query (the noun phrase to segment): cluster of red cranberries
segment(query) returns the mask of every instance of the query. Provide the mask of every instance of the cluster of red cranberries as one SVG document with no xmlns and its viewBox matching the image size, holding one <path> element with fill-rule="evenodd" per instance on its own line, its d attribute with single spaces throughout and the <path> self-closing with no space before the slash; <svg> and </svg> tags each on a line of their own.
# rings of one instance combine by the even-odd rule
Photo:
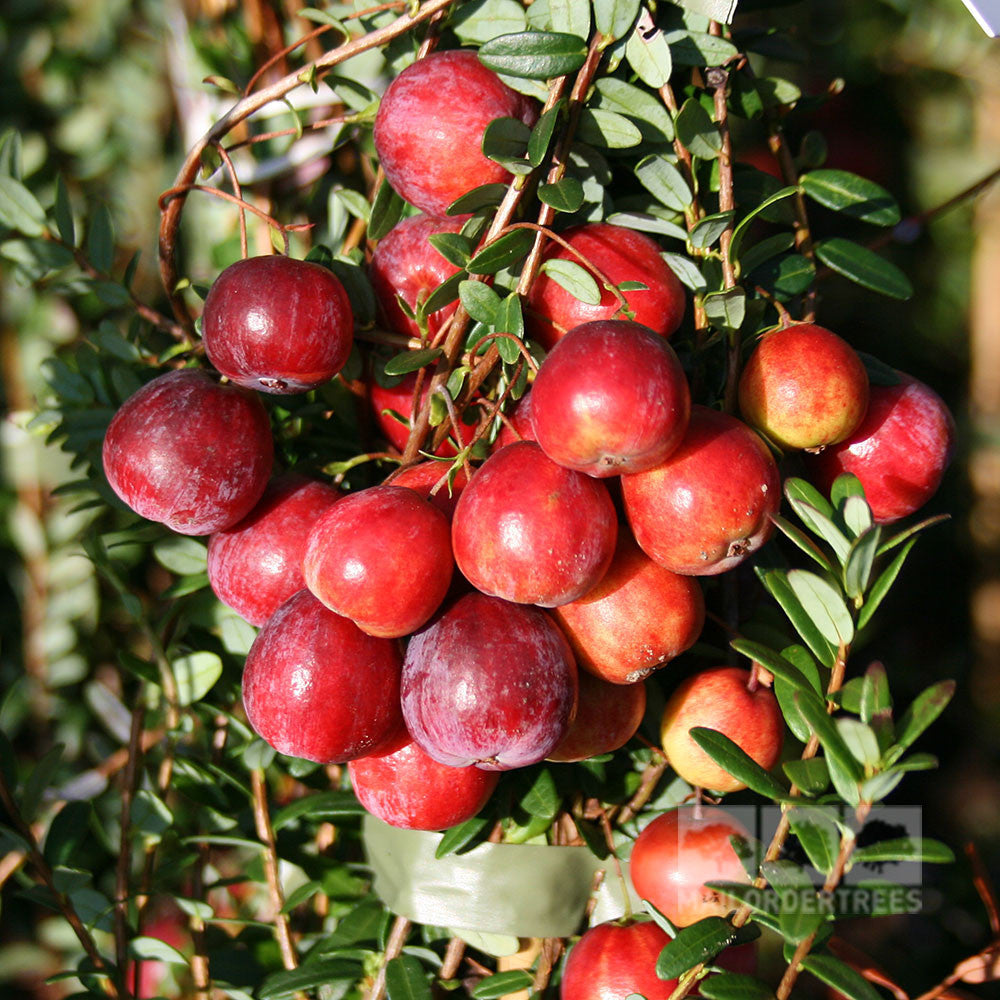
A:
<svg viewBox="0 0 1000 1000">
<path fill-rule="evenodd" d="M 771 448 L 801 451 L 822 490 L 845 470 L 859 476 L 877 521 L 889 522 L 917 510 L 936 489 L 952 448 L 952 418 L 932 390 L 905 375 L 894 385 L 872 386 L 857 353 L 833 332 L 812 324 L 789 324 L 763 335 L 743 370 L 738 390 L 741 418 L 692 402 L 685 373 L 668 339 L 684 317 L 684 291 L 651 238 L 604 222 L 566 229 L 545 257 L 587 262 L 605 285 L 599 305 L 583 303 L 542 272 L 523 302 L 529 336 L 549 352 L 485 462 L 442 489 L 443 466 L 434 460 L 395 470 L 385 483 L 348 494 L 289 470 L 274 471 L 271 421 L 258 393 L 304 393 L 337 376 L 352 349 L 353 319 L 347 295 L 335 275 L 318 264 L 273 255 L 236 262 L 217 278 L 204 304 L 204 352 L 221 377 L 197 367 L 160 374 L 123 404 L 104 438 L 104 467 L 112 488 L 134 511 L 183 534 L 209 535 L 208 579 L 219 598 L 261 629 L 246 660 L 243 703 L 254 730 L 281 752 L 322 762 L 348 762 L 354 788 L 365 807 L 394 825 L 442 830 L 479 812 L 503 770 L 550 760 L 578 760 L 619 748 L 633 736 L 645 712 L 644 678 L 695 643 L 705 618 L 699 577 L 731 571 L 769 539 L 781 497 L 781 477 Z M 498 116 L 534 121 L 536 109 L 466 52 L 443 52 L 416 62 L 389 86 L 375 124 L 375 145 L 388 180 L 421 214 L 405 218 L 375 247 L 369 269 L 385 325 L 410 337 L 420 335 L 410 314 L 421 298 L 456 271 L 427 241 L 430 234 L 459 231 L 466 220 L 443 217 L 448 205 L 472 187 L 507 178 L 505 170 L 479 153 L 482 130 Z M 676 771 L 693 783 L 723 792 L 737 786 L 691 742 L 687 729 L 702 725 L 725 732 L 767 768 L 780 754 L 782 722 L 771 691 L 746 687 L 748 671 L 720 668 L 696 675 L 677 690 L 664 715 L 664 746 Z M 394 392 L 371 387 L 378 418 L 389 442 L 401 449 L 407 430 L 382 411 L 415 411 L 413 378 Z M 426 335 L 433 338 L 455 306 L 432 314 Z M 446 155 L 427 145 L 447 137 Z M 633 319 L 618 318 L 623 297 Z"/>
</svg>

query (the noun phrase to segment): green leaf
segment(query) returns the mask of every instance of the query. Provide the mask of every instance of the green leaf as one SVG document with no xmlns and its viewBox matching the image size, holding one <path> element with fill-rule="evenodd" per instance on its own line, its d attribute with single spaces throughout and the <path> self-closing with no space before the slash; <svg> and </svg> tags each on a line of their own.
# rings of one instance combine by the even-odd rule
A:
<svg viewBox="0 0 1000 1000">
<path fill-rule="evenodd" d="M 552 28 L 557 31 L 574 34 L 584 39 L 588 39 L 590 35 L 591 16 L 590 3 L 586 0 L 548 0 L 548 7 Z"/>
<path fill-rule="evenodd" d="M 909 299 L 913 293 L 913 288 L 908 278 L 898 267 L 867 248 L 843 238 L 833 237 L 816 243 L 815 252 L 818 259 L 832 270 L 861 286 L 890 297 L 902 300 Z"/>
<path fill-rule="evenodd" d="M 881 537 L 881 529 L 877 525 L 855 538 L 851 546 L 844 564 L 843 577 L 845 591 L 849 597 L 856 598 L 863 596 L 869 584 L 876 553 Z"/>
<path fill-rule="evenodd" d="M 850 1000 L 882 1000 L 881 996 L 859 972 L 833 956 L 825 953 L 814 953 L 804 957 L 801 962 L 801 968 L 837 990 Z"/>
<path fill-rule="evenodd" d="M 559 32 L 524 31 L 495 37 L 482 45 L 478 54 L 481 62 L 495 72 L 522 78 L 545 80 L 575 72 L 586 61 L 587 43 L 577 35 Z"/>
<path fill-rule="evenodd" d="M 559 285 L 579 300 L 590 305 L 598 305 L 602 297 L 602 292 L 593 276 L 579 263 L 558 258 L 551 258 L 544 262 L 540 269 Z"/>
<path fill-rule="evenodd" d="M 800 184 L 805 194 L 824 207 L 871 224 L 882 226 L 895 226 L 900 220 L 900 210 L 895 200 L 887 190 L 875 183 L 851 172 L 834 169 L 819 169 L 803 174 L 800 178 Z"/>
<path fill-rule="evenodd" d="M 445 831 L 435 851 L 435 857 L 439 859 L 453 853 L 457 853 L 479 837 L 491 822 L 488 818 L 477 816 Z"/>
<path fill-rule="evenodd" d="M 527 25 L 524 7 L 515 0 L 474 0 L 455 6 L 451 14 L 449 24 L 461 41 L 467 44 L 482 44 L 499 35 L 523 31 Z"/>
<path fill-rule="evenodd" d="M 742 287 L 738 286 L 724 291 L 710 293 L 704 296 L 703 303 L 706 316 L 711 324 L 717 328 L 725 330 L 737 330 L 742 324 L 746 315 L 746 293 Z"/>
<path fill-rule="evenodd" d="M 848 496 L 838 507 L 841 521 L 848 530 L 850 534 L 856 538 L 871 528 L 874 523 L 871 509 L 866 500 L 863 496 Z"/>
<path fill-rule="evenodd" d="M 428 297 L 419 304 L 417 311 L 417 320 L 422 320 L 454 301 L 458 298 L 458 289 L 462 281 L 468 278 L 467 272 L 460 270 L 448 278 L 432 291 Z"/>
<path fill-rule="evenodd" d="M 87 254 L 92 264 L 99 272 L 109 273 L 113 264 L 114 254 L 114 238 L 112 221 L 110 213 L 106 205 L 100 203 L 92 215 L 87 238 Z"/>
<path fill-rule="evenodd" d="M 385 236 L 400 220 L 405 206 L 404 200 L 396 193 L 387 180 L 383 180 L 375 194 L 367 227 L 367 237 L 372 240 L 378 240 Z"/>
<path fill-rule="evenodd" d="M 496 328 L 498 332 L 504 332 L 512 335 L 520 340 L 524 337 L 524 322 L 519 294 L 511 292 L 502 301 L 498 310 L 496 321 Z M 498 350 L 503 361 L 510 365 L 517 362 L 520 356 L 519 346 L 507 337 L 496 340 Z"/>
<path fill-rule="evenodd" d="M 816 889 L 806 872 L 797 864 L 789 860 L 763 861 L 760 872 L 781 895 L 782 904 L 779 916 L 779 931 L 786 940 L 797 944 L 813 935 L 827 919 L 827 914 L 818 906 Z"/>
<path fill-rule="evenodd" d="M 814 868 L 825 876 L 833 870 L 840 851 L 841 835 L 836 823 L 827 809 L 804 806 L 797 806 L 788 812 L 790 826 Z M 816 760 L 794 762 L 802 764 L 813 764 Z M 825 764 L 823 768 L 824 776 L 823 787 L 827 782 Z"/>
<path fill-rule="evenodd" d="M 604 37 L 605 43 L 624 37 L 632 27 L 639 13 L 641 4 L 640 0 L 593 0 L 594 19 L 597 30 Z"/>
<path fill-rule="evenodd" d="M 446 214 L 450 216 L 467 214 L 494 207 L 502 201 L 507 189 L 506 185 L 499 183 L 491 183 L 474 188 L 450 204 L 447 209 Z"/>
<path fill-rule="evenodd" d="M 464 268 L 474 248 L 474 242 L 468 237 L 458 233 L 436 233 L 428 236 L 428 240 L 441 256 L 450 263 L 459 268 Z"/>
<path fill-rule="evenodd" d="M 780 678 L 794 688 L 810 692 L 818 692 L 818 688 L 789 660 L 784 656 L 764 645 L 747 639 L 735 639 L 730 644 L 733 649 L 752 660 L 759 663 L 778 678 Z"/>
<path fill-rule="evenodd" d="M 697 98 L 688 98 L 680 108 L 675 120 L 675 125 L 677 138 L 695 157 L 707 160 L 718 156 L 722 148 L 722 137 L 718 127 Z"/>
<path fill-rule="evenodd" d="M 556 127 L 565 102 L 561 99 L 557 104 L 541 114 L 531 132 L 527 146 L 527 154 L 529 162 L 533 167 L 540 166 L 546 156 Z"/>
<path fill-rule="evenodd" d="M 214 685 L 221 675 L 223 667 L 220 657 L 211 651 L 203 650 L 175 658 L 172 663 L 172 667 L 177 687 L 178 705 L 185 706 L 201 700 Z"/>
<path fill-rule="evenodd" d="M 54 781 L 56 771 L 61 763 L 65 749 L 65 744 L 57 743 L 37 763 L 24 783 L 19 805 L 22 816 L 27 823 L 33 822 L 45 792 Z"/>
<path fill-rule="evenodd" d="M 752 273 L 759 267 L 776 256 L 790 249 L 794 244 L 794 234 L 782 232 L 766 238 L 760 242 L 751 246 L 739 256 L 738 262 L 741 273 Z M 730 259 L 736 260 L 736 253 L 732 250 L 735 241 L 735 233 L 730 245 Z M 739 250 L 741 244 L 737 244 Z"/>
<path fill-rule="evenodd" d="M 391 959 L 386 966 L 385 981 L 388 1000 L 433 1000 L 427 974 L 418 959 L 411 955 L 404 954 Z"/>
<path fill-rule="evenodd" d="M 533 235 L 530 230 L 516 229 L 499 237 L 478 251 L 469 261 L 467 267 L 471 273 L 482 274 L 493 274 L 507 267 L 514 266 L 528 253 L 533 242 Z"/>
<path fill-rule="evenodd" d="M 593 102 L 594 107 L 616 112 L 636 121 L 647 141 L 669 142 L 675 137 L 673 121 L 661 101 L 646 90 L 617 77 L 607 76 L 594 81 L 596 93 Z"/>
<path fill-rule="evenodd" d="M 153 553 L 158 562 L 167 569 L 182 576 L 205 572 L 207 561 L 207 549 L 205 544 L 193 538 L 173 535 L 161 540 L 153 546 Z"/>
<path fill-rule="evenodd" d="M 632 69 L 643 83 L 654 90 L 658 90 L 669 82 L 672 72 L 672 61 L 670 47 L 662 31 L 655 27 L 650 17 L 648 26 L 641 26 L 643 19 L 641 15 L 640 23 L 628 38 L 625 49 L 625 57 Z"/>
<path fill-rule="evenodd" d="M 491 327 L 494 325 L 501 302 L 499 294 L 490 286 L 483 282 L 466 279 L 459 284 L 459 297 L 463 307 L 472 319 Z"/>
<path fill-rule="evenodd" d="M 858 615 L 857 626 L 859 631 L 866 626 L 879 606 L 887 595 L 917 539 L 913 537 L 908 541 L 882 573 L 877 577 L 868 594 L 867 598 Z"/>
<path fill-rule="evenodd" d="M 787 796 L 787 790 L 737 744 L 724 734 L 705 727 L 694 727 L 689 730 L 691 736 L 702 750 L 710 756 L 714 762 L 753 791 L 773 800 L 781 800 Z"/>
<path fill-rule="evenodd" d="M 707 283 L 698 267 L 691 259 L 679 254 L 662 251 L 661 256 L 681 282 L 690 289 L 697 292 L 703 291 L 707 287 Z"/>
<path fill-rule="evenodd" d="M 173 824 L 173 814 L 163 801 L 151 791 L 147 789 L 140 789 L 135 796 L 130 817 L 133 830 L 138 832 L 145 838 L 153 842 L 158 842 L 162 836 Z"/>
<path fill-rule="evenodd" d="M 779 570 L 771 570 L 763 573 L 761 578 L 765 587 L 780 605 L 800 636 L 820 661 L 830 668 L 836 660 L 837 648 L 827 640 L 809 615 L 791 586 L 786 573 Z"/>
<path fill-rule="evenodd" d="M 709 1000 L 774 1000 L 775 994 L 769 986 L 752 976 L 740 973 L 722 972 L 710 976 L 699 982 L 698 993 Z"/>
<path fill-rule="evenodd" d="M 643 158 L 635 168 L 635 175 L 643 186 L 659 201 L 668 208 L 682 213 L 691 203 L 693 196 L 689 186 L 676 166 L 662 155 L 655 154 Z"/>
<path fill-rule="evenodd" d="M 815 541 L 803 531 L 779 515 L 773 515 L 772 521 L 776 528 L 812 559 L 824 570 L 832 576 L 835 572 L 833 563 Z"/>
<path fill-rule="evenodd" d="M 731 225 L 733 216 L 732 211 L 728 211 L 703 217 L 698 222 L 691 231 L 689 239 L 692 247 L 699 248 L 707 248 L 713 245 Z"/>
<path fill-rule="evenodd" d="M 75 230 L 73 213 L 67 188 L 63 176 L 59 175 L 56 181 L 56 191 L 53 212 L 60 238 L 69 246 L 75 246 Z"/>
<path fill-rule="evenodd" d="M 861 764 L 873 767 L 878 763 L 881 758 L 880 748 L 874 731 L 870 726 L 858 720 L 850 718 L 838 718 L 836 723 L 841 735 L 852 754 Z"/>
<path fill-rule="evenodd" d="M 851 857 L 852 865 L 868 863 L 899 862 L 914 862 L 940 864 L 948 864 L 954 862 L 955 858 L 953 851 L 949 846 L 939 841 L 927 838 L 908 838 L 904 837 L 879 842 L 856 848 Z"/>
<path fill-rule="evenodd" d="M 823 792 L 829 785 L 829 773 L 826 761 L 822 758 L 811 758 L 813 759 L 788 761 L 782 765 L 784 771 L 791 782 L 805 794 L 810 795 L 817 795 Z"/>
<path fill-rule="evenodd" d="M 28 237 L 41 237 L 46 231 L 46 218 L 44 210 L 30 190 L 12 176 L 0 175 L 0 223 Z"/>
<path fill-rule="evenodd" d="M 671 55 L 674 65 L 680 65 L 707 67 L 721 65 L 738 55 L 738 48 L 726 39 L 706 33 L 677 30 L 666 34 L 665 39 L 670 48 Z"/>
<path fill-rule="evenodd" d="M 772 290 L 777 294 L 783 296 L 797 296 L 808 290 L 815 280 L 816 272 L 814 263 L 803 255 L 796 253 L 790 253 L 771 258 L 752 270 L 751 277 L 754 282 Z"/>
<path fill-rule="evenodd" d="M 387 361 L 384 367 L 385 374 L 391 376 L 401 376 L 419 370 L 444 355 L 441 348 L 429 348 L 419 350 L 402 352 Z"/>
<path fill-rule="evenodd" d="M 639 144 L 643 137 L 639 128 L 628 118 L 615 112 L 599 109 L 583 108 L 580 114 L 577 134 L 580 140 L 598 147 L 615 149 L 632 147 Z"/>
<path fill-rule="evenodd" d="M 533 166 L 526 158 L 527 148 L 531 133 L 529 126 L 519 119 L 508 117 L 501 117 L 493 120 L 488 124 L 484 132 L 482 142 L 482 151 L 485 156 L 499 163 L 512 173 L 519 174 L 528 174 Z"/>
<path fill-rule="evenodd" d="M 854 625 L 849 611 L 840 592 L 821 577 L 808 571 L 795 569 L 787 572 L 787 579 L 790 587 L 811 619 L 825 639 L 833 645 L 849 645 L 854 636 Z"/>
<path fill-rule="evenodd" d="M 559 211 L 569 213 L 576 212 L 582 206 L 585 196 L 584 188 L 580 181 L 574 177 L 568 176 L 557 182 L 541 184 L 538 189 L 538 197 L 542 202 Z"/>
<path fill-rule="evenodd" d="M 91 803 L 83 801 L 70 801 L 53 818 L 45 838 L 43 855 L 52 868 L 72 862 L 77 859 L 79 852 L 90 833 L 89 826 L 92 808 Z"/>
<path fill-rule="evenodd" d="M 953 680 L 944 680 L 930 686 L 914 699 L 897 722 L 897 731 L 896 746 L 903 748 L 908 747 L 930 726 L 946 707 L 954 695 L 956 685 Z"/>
<path fill-rule="evenodd" d="M 828 755 L 830 764 L 836 763 L 852 781 L 860 781 L 864 775 L 861 767 L 844 741 L 834 721 L 827 712 L 823 702 L 816 695 L 808 696 L 801 692 L 796 692 L 794 700 L 803 716 L 808 722 Z"/>
<path fill-rule="evenodd" d="M 7 127 L 0 135 L 0 174 L 12 177 L 18 180 L 22 180 L 23 170 L 23 142 L 20 132 L 12 127 Z"/>
<path fill-rule="evenodd" d="M 740 931 L 722 917 L 712 916 L 679 930 L 675 938 L 668 943 L 661 952 L 657 961 L 656 974 L 661 979 L 675 979 L 697 964 L 710 960 L 741 937 Z"/>
<path fill-rule="evenodd" d="M 730 255 L 732 259 L 739 259 L 744 268 L 749 271 L 758 263 L 762 262 L 767 257 L 761 257 L 755 261 L 749 257 L 752 250 L 741 256 L 740 251 L 743 239 L 748 231 L 751 223 L 771 206 L 795 194 L 797 189 L 793 186 L 787 186 L 770 195 L 758 204 L 741 219 L 734 229 L 733 235 L 730 245 Z M 779 234 L 768 239 L 780 241 L 771 245 L 780 246 L 782 250 L 787 249 L 794 244 L 794 237 L 790 234 Z"/>
<path fill-rule="evenodd" d="M 530 988 L 534 980 L 533 974 L 524 969 L 514 969 L 488 976 L 472 989 L 471 995 L 478 1000 L 491 1000 L 504 997 L 522 990 L 526 990 Z"/>
<path fill-rule="evenodd" d="M 277 831 L 304 817 L 314 822 L 325 820 L 334 820 L 364 815 L 365 811 L 351 792 L 340 790 L 330 790 L 304 796 L 293 801 L 276 812 L 273 818 L 273 828 Z"/>
<path fill-rule="evenodd" d="M 553 819 L 558 812 L 561 801 L 551 770 L 543 767 L 539 771 L 534 781 L 520 801 L 521 808 L 530 815 L 549 820 Z"/>
<path fill-rule="evenodd" d="M 147 960 L 152 960 L 185 966 L 189 964 L 187 959 L 176 948 L 157 938 L 145 936 L 136 936 L 129 941 L 129 952 L 138 959 Z"/>
<path fill-rule="evenodd" d="M 285 1000 L 298 992 L 315 989 L 324 985 L 336 983 L 354 983 L 363 973 L 361 963 L 340 958 L 330 958 L 307 962 L 295 969 L 277 972 L 268 976 L 260 986 L 257 995 L 260 1000 Z M 425 994 L 411 994 L 416 997 L 430 997 L 429 991 Z"/>
</svg>

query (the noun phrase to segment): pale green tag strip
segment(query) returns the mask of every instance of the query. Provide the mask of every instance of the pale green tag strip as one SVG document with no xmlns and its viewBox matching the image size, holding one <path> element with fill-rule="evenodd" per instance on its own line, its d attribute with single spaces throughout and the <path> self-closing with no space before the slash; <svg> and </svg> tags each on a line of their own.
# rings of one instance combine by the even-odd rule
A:
<svg viewBox="0 0 1000 1000">
<path fill-rule="evenodd" d="M 557 847 L 527 844 L 481 844 L 467 852 L 434 858 L 442 834 L 397 829 L 370 815 L 364 818 L 363 837 L 374 880 L 374 892 L 390 910 L 415 922 L 482 933 L 526 937 L 566 937 L 579 931 L 597 870 L 606 868 L 592 922 L 614 919 L 625 912 L 621 885 L 612 861 L 603 862 L 585 847 Z M 637 913 L 641 908 L 633 895 L 632 908 Z"/>
</svg>

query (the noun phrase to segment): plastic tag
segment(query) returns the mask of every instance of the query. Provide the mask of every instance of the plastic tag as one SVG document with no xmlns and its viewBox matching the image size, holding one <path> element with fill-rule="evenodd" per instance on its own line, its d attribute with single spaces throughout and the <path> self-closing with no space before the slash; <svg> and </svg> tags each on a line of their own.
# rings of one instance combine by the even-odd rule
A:
<svg viewBox="0 0 1000 1000">
<path fill-rule="evenodd" d="M 991 37 L 996 37 L 1000 32 L 1000 0 L 963 0 L 966 6 L 986 33 Z"/>
<path fill-rule="evenodd" d="M 732 22 L 735 15 L 739 0 L 671 0 L 675 5 L 683 7 L 694 12 L 710 18 L 715 21 L 728 24 Z"/>
</svg>

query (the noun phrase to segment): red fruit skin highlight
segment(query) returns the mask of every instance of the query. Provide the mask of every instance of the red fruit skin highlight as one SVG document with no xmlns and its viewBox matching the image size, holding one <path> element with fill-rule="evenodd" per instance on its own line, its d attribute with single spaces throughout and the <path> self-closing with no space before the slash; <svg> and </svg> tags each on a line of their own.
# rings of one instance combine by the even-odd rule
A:
<svg viewBox="0 0 1000 1000">
<path fill-rule="evenodd" d="M 276 255 L 239 260 L 221 272 L 207 295 L 202 320 L 203 341 L 207 356 L 218 371 L 240 385 L 268 393 L 299 393 L 313 389 L 332 378 L 347 362 L 353 343 L 353 315 L 347 293 L 336 275 L 318 263 Z"/>
<path fill-rule="evenodd" d="M 544 253 L 544 260 L 560 259 L 582 264 L 574 250 L 594 264 L 615 285 L 628 280 L 642 282 L 648 288 L 628 290 L 621 293 L 634 314 L 633 319 L 666 338 L 672 335 L 683 320 L 686 303 L 684 287 L 662 257 L 659 245 L 647 235 L 608 223 L 585 223 L 560 234 L 573 250 L 552 241 Z M 547 349 L 551 349 L 559 339 L 576 326 L 592 321 L 610 319 L 619 314 L 621 302 L 614 293 L 602 287 L 600 303 L 593 305 L 582 302 L 542 271 L 534 282 L 526 300 L 525 316 L 529 335 Z"/>
<path fill-rule="evenodd" d="M 387 823 L 398 828 L 431 831 L 447 829 L 474 817 L 486 803 L 498 783 L 500 774 L 473 766 L 453 767 L 439 763 L 410 741 L 390 754 L 369 756 L 347 763 L 354 792 L 366 810 Z"/>
<path fill-rule="evenodd" d="M 148 520 L 160 522 L 182 535 L 204 535 L 233 526 L 251 510 L 265 490 L 273 464 L 273 443 L 267 414 L 258 398 L 238 386 L 220 384 L 205 371 L 189 369 L 160 374 L 129 397 L 112 418 L 104 438 L 102 453 L 104 471 L 113 490 L 132 510 Z"/>
<path fill-rule="evenodd" d="M 369 636 L 350 621 L 325 608 L 308 590 L 301 590 L 280 607 L 260 631 L 247 656 L 243 677 L 243 701 L 248 719 L 255 732 L 279 752 L 322 763 L 341 763 L 396 747 L 405 736 L 399 698 L 402 657 L 398 641 Z"/>
<path fill-rule="evenodd" d="M 847 440 L 814 456 L 806 456 L 809 473 L 818 487 L 827 494 L 838 475 L 852 472 L 861 482 L 877 523 L 892 523 L 914 513 L 926 504 L 937 490 L 954 452 L 955 421 L 943 400 L 928 386 L 912 377 L 900 374 L 900 384 L 889 386 L 873 386 L 867 414 L 857 429 Z"/>
<path fill-rule="evenodd" d="M 488 123 L 499 117 L 514 117 L 531 126 L 537 118 L 537 103 L 507 86 L 499 77 L 480 62 L 475 52 L 464 50 L 437 51 L 411 64 L 392 81 L 382 98 L 374 124 L 374 143 L 383 169 L 392 188 L 407 201 L 429 215 L 444 216 L 451 203 L 475 187 L 489 183 L 507 183 L 511 177 L 506 169 L 481 153 L 482 138 Z"/>
<path fill-rule="evenodd" d="M 333 486 L 293 474 L 287 474 L 271 481 L 261 499 L 250 513 L 233 527 L 215 533 L 209 538 L 207 568 L 210 585 L 217 597 L 252 625 L 260 626 L 290 597 L 305 586 L 302 565 L 309 531 L 319 516 L 342 496 Z"/>
</svg>

